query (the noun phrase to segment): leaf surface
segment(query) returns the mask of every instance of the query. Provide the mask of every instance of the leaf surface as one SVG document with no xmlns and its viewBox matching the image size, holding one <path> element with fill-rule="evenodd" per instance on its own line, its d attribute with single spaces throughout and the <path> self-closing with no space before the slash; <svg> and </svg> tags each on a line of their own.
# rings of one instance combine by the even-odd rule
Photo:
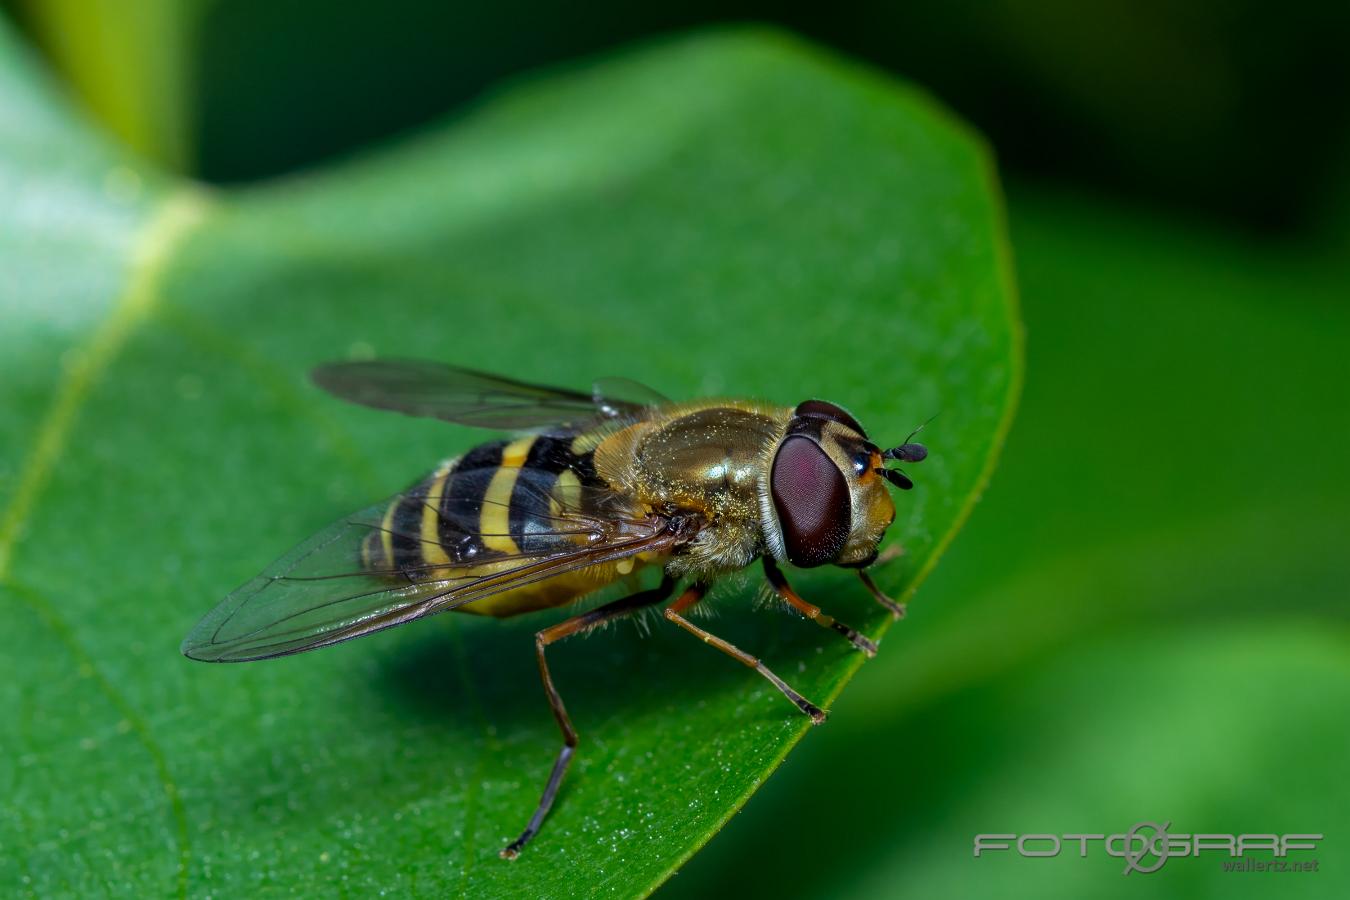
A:
<svg viewBox="0 0 1350 900">
<path fill-rule="evenodd" d="M 246 666 L 202 666 L 177 655 L 181 635 L 223 595 L 322 526 L 404 486 L 484 434 L 338 404 L 307 385 L 307 370 L 330 359 L 378 355 L 436 359 L 584 390 L 598 376 L 633 377 L 675 397 L 748 394 L 783 403 L 824 396 L 851 408 L 880 442 L 895 442 L 940 410 L 890 536 L 907 554 L 877 574 L 883 588 L 906 598 L 936 561 L 988 480 L 1020 383 L 1020 341 L 997 189 L 986 150 L 922 95 L 776 35 L 738 30 L 673 41 L 512 88 L 463 120 L 328 170 L 246 190 L 212 193 L 141 170 L 70 116 L 10 34 L 0 35 L 0 188 L 0 258 L 7 273 L 0 347 L 0 595 L 8 626 L 0 637 L 0 691 L 6 712 L 0 769 L 11 800 L 0 813 L 0 880 L 39 894 L 473 893 L 482 896 L 637 895 L 658 886 L 739 808 L 810 728 L 767 683 L 658 620 L 644 638 L 630 623 L 556 647 L 553 671 L 583 738 L 578 759 L 542 835 L 515 864 L 495 855 L 531 812 L 559 742 L 535 673 L 531 635 L 560 614 L 499 622 L 449 615 L 313 654 Z M 807 696 L 828 706 L 862 661 L 838 636 L 755 603 L 758 575 L 721 586 L 711 628 L 761 657 Z M 845 571 L 795 573 L 798 591 L 877 638 L 890 620 Z"/>
</svg>

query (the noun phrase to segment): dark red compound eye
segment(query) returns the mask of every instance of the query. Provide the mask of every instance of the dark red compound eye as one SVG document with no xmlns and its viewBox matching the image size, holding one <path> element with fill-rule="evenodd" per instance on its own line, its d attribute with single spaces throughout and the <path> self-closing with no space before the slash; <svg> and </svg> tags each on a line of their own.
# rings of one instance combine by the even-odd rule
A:
<svg viewBox="0 0 1350 900">
<path fill-rule="evenodd" d="M 851 502 L 846 479 L 834 462 L 814 440 L 803 436 L 789 436 L 780 445 L 771 469 L 770 488 L 790 563 L 800 567 L 814 567 L 832 562 L 840 556 L 847 542 L 851 528 Z"/>
</svg>

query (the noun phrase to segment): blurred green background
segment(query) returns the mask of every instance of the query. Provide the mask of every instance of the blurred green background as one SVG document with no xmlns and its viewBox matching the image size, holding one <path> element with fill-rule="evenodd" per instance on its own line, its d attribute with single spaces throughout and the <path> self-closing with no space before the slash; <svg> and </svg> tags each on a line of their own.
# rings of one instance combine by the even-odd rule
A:
<svg viewBox="0 0 1350 900">
<path fill-rule="evenodd" d="M 990 491 L 881 654 L 839 699 L 829 728 L 810 737 L 740 815 L 661 891 L 666 897 L 722 895 L 813 897 L 1347 896 L 1350 828 L 1350 632 L 1347 628 L 1350 420 L 1345 399 L 1350 338 L 1350 6 L 1340 3 L 1102 2 L 1090 10 L 1066 2 L 847 4 L 788 14 L 762 3 L 563 6 L 519 1 L 472 10 L 415 0 L 344 4 L 226 0 L 7 0 L 6 6 L 94 116 L 138 153 L 170 170 L 225 183 L 273 178 L 316 166 L 453 113 L 516 74 L 667 30 L 731 19 L 773 21 L 923 85 L 986 135 L 1000 158 L 1028 338 L 1027 379 L 1021 410 Z M 1120 877 L 1117 859 L 971 858 L 975 832 L 1116 832 L 1142 821 L 1170 821 L 1178 832 L 1325 832 L 1317 874 L 1224 874 L 1215 859 L 1171 861 L 1158 875 Z"/>
</svg>

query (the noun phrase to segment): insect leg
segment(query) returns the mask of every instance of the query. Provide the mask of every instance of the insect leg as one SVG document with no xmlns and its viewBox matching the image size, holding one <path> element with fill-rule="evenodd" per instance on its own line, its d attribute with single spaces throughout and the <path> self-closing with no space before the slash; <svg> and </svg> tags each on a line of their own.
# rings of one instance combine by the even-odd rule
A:
<svg viewBox="0 0 1350 900">
<path fill-rule="evenodd" d="M 766 678 L 816 724 L 822 724 L 827 713 L 803 697 L 757 659 L 724 640 L 695 625 L 687 619 L 682 614 L 701 600 L 706 594 L 708 586 L 704 584 L 693 584 L 664 612 L 666 618 L 750 668 L 754 669 Z"/>
<path fill-rule="evenodd" d="M 545 648 L 550 644 L 576 634 L 583 633 L 604 623 L 628 614 L 640 608 L 665 601 L 673 591 L 674 579 L 666 575 L 658 587 L 618 599 L 539 631 L 536 635 L 537 656 L 543 684 L 552 711 L 563 737 L 563 743 L 537 808 L 523 832 L 498 854 L 505 859 L 515 859 L 524 845 L 537 834 L 554 801 L 563 777 L 578 743 L 578 736 L 567 713 L 561 697 L 554 684 L 546 661 Z"/>
<path fill-rule="evenodd" d="M 765 556 L 762 560 L 766 575 L 775 592 L 785 601 L 811 620 L 824 627 L 832 629 L 846 638 L 858 649 L 871 658 L 876 652 L 876 645 L 866 637 L 847 625 L 822 612 L 820 608 L 802 599 L 788 584 L 782 572 L 771 557 Z"/>
<path fill-rule="evenodd" d="M 858 575 L 862 583 L 877 601 L 891 612 L 893 619 L 898 620 L 905 616 L 906 610 L 904 605 L 892 599 L 878 588 L 872 578 L 864 570 L 858 570 Z"/>
</svg>

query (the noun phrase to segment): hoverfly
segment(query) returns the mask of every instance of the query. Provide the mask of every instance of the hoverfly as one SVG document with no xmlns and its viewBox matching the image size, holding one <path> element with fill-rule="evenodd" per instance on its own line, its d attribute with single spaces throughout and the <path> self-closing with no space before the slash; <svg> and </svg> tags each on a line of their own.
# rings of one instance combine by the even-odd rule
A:
<svg viewBox="0 0 1350 900">
<path fill-rule="evenodd" d="M 883 481 L 907 491 L 913 483 L 887 461 L 920 462 L 928 451 L 910 440 L 885 451 L 869 441 L 861 425 L 840 406 L 813 398 L 790 408 L 742 400 L 702 400 L 678 404 L 624 379 L 597 382 L 592 394 L 533 385 L 427 361 L 368 361 L 325 365 L 313 371 L 314 382 L 339 398 L 372 407 L 525 434 L 515 439 L 487 442 L 441 465 L 406 491 L 328 527 L 227 597 L 185 639 L 181 652 L 197 661 L 232 662 L 265 659 L 323 647 L 446 610 L 501 618 L 565 605 L 645 567 L 661 567 L 661 585 L 602 605 L 536 632 L 536 649 L 544 690 L 563 741 L 544 791 L 523 832 L 500 853 L 509 860 L 541 829 L 579 740 L 545 660 L 548 645 L 670 598 L 679 581 L 689 585 L 664 611 L 665 618 L 763 676 L 817 725 L 826 714 L 752 656 L 686 618 L 716 579 L 760 560 L 773 591 L 807 618 L 842 635 L 868 657 L 876 653 L 872 641 L 795 594 L 779 566 L 784 563 L 807 568 L 830 564 L 853 568 L 872 595 L 898 618 L 904 609 L 878 589 L 866 572 L 896 511 Z"/>
</svg>

